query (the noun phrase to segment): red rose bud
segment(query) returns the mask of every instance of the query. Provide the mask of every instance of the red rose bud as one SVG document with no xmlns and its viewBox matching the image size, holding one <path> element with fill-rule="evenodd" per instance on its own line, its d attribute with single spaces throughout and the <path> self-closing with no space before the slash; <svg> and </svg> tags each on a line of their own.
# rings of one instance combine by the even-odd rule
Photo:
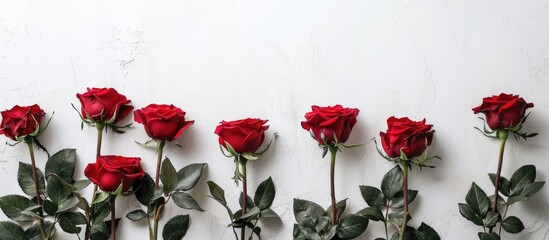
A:
<svg viewBox="0 0 549 240">
<path fill-rule="evenodd" d="M 394 116 L 387 119 L 388 128 L 386 132 L 380 132 L 382 146 L 384 150 L 390 158 L 395 158 L 400 157 L 402 151 L 406 156 L 409 159 L 416 157 L 421 156 L 426 149 L 431 143 L 433 138 L 434 130 L 430 130 L 433 126 L 429 124 L 425 124 L 426 120 L 424 119 L 419 122 L 412 121 L 406 117 L 402 118 L 395 118 Z"/>
<path fill-rule="evenodd" d="M 1 112 L 2 120 L 0 127 L 0 133 L 6 136 L 15 141 L 19 141 L 23 139 L 26 135 L 36 136 L 40 128 L 40 124 L 45 114 L 45 113 L 37 104 L 30 106 L 23 106 L 23 107 L 16 105 L 12 109 Z"/>
<path fill-rule="evenodd" d="M 516 95 L 501 93 L 501 95 L 483 98 L 483 101 L 481 105 L 472 109 L 475 114 L 482 112 L 486 117 L 486 122 L 491 130 L 496 130 L 508 128 L 512 128 L 520 124 L 524 117 L 526 109 L 533 107 L 534 103 L 528 103 L 522 98 Z"/>
<path fill-rule="evenodd" d="M 260 147 L 263 142 L 265 137 L 264 132 L 270 127 L 263 125 L 269 120 L 263 120 L 255 118 L 247 118 L 242 120 L 230 121 L 223 121 L 216 127 L 215 132 L 219 137 L 219 144 L 227 149 L 225 142 L 229 143 L 236 153 L 240 154 L 247 153 L 253 153 Z"/>
<path fill-rule="evenodd" d="M 130 113 L 134 106 L 129 105 L 130 101 L 125 96 L 120 94 L 114 88 L 88 88 L 87 92 L 80 94 L 75 94 L 80 101 L 81 105 L 81 114 L 83 118 L 91 121 L 112 124 L 116 123 Z"/>
<path fill-rule="evenodd" d="M 153 139 L 165 141 L 173 141 L 179 137 L 187 128 L 193 125 L 194 121 L 185 121 L 185 115 L 186 113 L 179 108 L 172 105 L 163 105 L 151 104 L 146 107 L 135 111 L 134 116 L 135 121 L 144 125 L 147 135 Z"/>
<path fill-rule="evenodd" d="M 93 183 L 99 186 L 103 191 L 110 192 L 115 192 L 120 185 L 123 183 L 122 192 L 128 191 L 133 184 L 134 180 L 142 178 L 145 174 L 140 164 L 140 158 L 132 157 L 127 157 L 107 155 L 107 156 L 98 156 L 96 163 L 88 164 L 84 172 L 85 176 L 89 178 Z"/>
<path fill-rule="evenodd" d="M 357 120 L 356 120 L 359 110 L 355 108 L 345 108 L 340 105 L 321 107 L 314 105 L 311 107 L 312 111 L 305 114 L 306 121 L 302 121 L 301 126 L 306 130 L 310 132 L 320 145 L 331 145 L 337 143 L 335 142 L 343 143 L 347 141 L 350 135 L 351 131 Z"/>
</svg>

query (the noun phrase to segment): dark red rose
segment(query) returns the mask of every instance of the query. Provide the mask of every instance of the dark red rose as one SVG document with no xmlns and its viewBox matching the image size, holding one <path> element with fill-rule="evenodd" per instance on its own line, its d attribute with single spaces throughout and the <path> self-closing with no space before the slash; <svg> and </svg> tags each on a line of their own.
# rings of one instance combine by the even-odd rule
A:
<svg viewBox="0 0 549 240">
<path fill-rule="evenodd" d="M 140 164 L 140 158 L 132 157 L 127 157 L 108 155 L 106 156 L 98 156 L 96 163 L 88 164 L 84 172 L 86 177 L 104 191 L 111 192 L 116 191 L 122 182 L 123 184 L 123 192 L 128 191 L 133 184 L 134 180 L 142 178 L 145 174 Z"/>
<path fill-rule="evenodd" d="M 304 129 L 309 131 L 314 137 L 320 145 L 334 144 L 336 140 L 335 137 L 339 143 L 343 143 L 347 141 L 350 135 L 351 131 L 357 120 L 356 120 L 359 110 L 355 108 L 345 108 L 340 105 L 321 107 L 314 105 L 311 107 L 312 111 L 305 114 L 306 121 L 302 121 L 301 125 Z"/>
<path fill-rule="evenodd" d="M 528 103 L 522 98 L 516 95 L 501 93 L 501 95 L 483 98 L 483 101 L 481 105 L 472 109 L 475 114 L 481 112 L 485 114 L 488 126 L 493 130 L 497 130 L 507 128 L 511 128 L 521 123 L 521 121 L 525 115 L 526 109 L 534 106 L 534 103 Z"/>
<path fill-rule="evenodd" d="M 409 119 L 407 117 L 401 118 L 390 117 L 387 121 L 388 128 L 387 132 L 380 132 L 382 147 L 390 158 L 395 158 L 400 157 L 401 150 L 406 155 L 408 159 L 415 157 L 421 156 L 426 149 L 431 143 L 433 138 L 434 130 L 431 130 L 433 125 L 425 124 L 426 120 L 424 118 L 421 122 L 416 122 Z"/>
<path fill-rule="evenodd" d="M 189 127 L 195 122 L 193 121 L 185 121 L 185 112 L 178 108 L 172 105 L 163 105 L 151 104 L 146 107 L 135 111 L 134 116 L 135 121 L 144 125 L 146 132 L 151 139 L 173 141 L 176 139 Z"/>
<path fill-rule="evenodd" d="M 87 92 L 76 95 L 81 103 L 81 113 L 84 118 L 91 121 L 114 124 L 129 114 L 134 106 L 128 105 L 131 101 L 127 99 L 124 95 L 119 94 L 114 88 L 88 88 Z"/>
<path fill-rule="evenodd" d="M 263 120 L 255 118 L 249 118 L 235 121 L 222 121 L 216 128 L 215 132 L 219 137 L 219 143 L 226 148 L 225 142 L 229 143 L 234 150 L 239 154 L 255 152 L 263 142 L 265 137 L 264 132 L 270 127 L 263 125 L 269 120 Z"/>
<path fill-rule="evenodd" d="M 0 133 L 6 136 L 15 141 L 18 141 L 28 135 L 37 134 L 36 131 L 40 129 L 40 124 L 45 114 L 45 113 L 37 104 L 30 106 L 23 106 L 23 107 L 16 105 L 12 109 L 1 112 L 2 120 L 0 127 Z"/>
</svg>

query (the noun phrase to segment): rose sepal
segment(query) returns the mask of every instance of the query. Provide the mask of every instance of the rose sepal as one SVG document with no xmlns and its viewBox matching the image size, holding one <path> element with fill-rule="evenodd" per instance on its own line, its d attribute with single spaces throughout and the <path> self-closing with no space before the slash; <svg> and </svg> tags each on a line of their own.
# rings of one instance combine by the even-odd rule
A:
<svg viewBox="0 0 549 240">
<path fill-rule="evenodd" d="M 101 127 L 101 125 L 111 128 L 112 131 L 120 134 L 125 133 L 125 130 L 130 128 L 133 123 L 131 123 L 124 125 L 118 125 L 114 124 L 114 120 L 115 122 L 117 115 L 118 117 L 118 112 L 114 114 L 112 118 L 105 122 L 97 121 L 95 121 L 89 120 L 93 118 L 86 112 L 85 111 L 87 118 L 85 118 L 75 106 L 71 102 L 71 105 L 73 108 L 78 114 L 81 119 L 81 129 L 83 129 L 84 125 L 85 124 L 86 124 L 91 127 Z M 100 114 L 103 116 L 103 109 Z M 107 128 L 104 129 L 107 130 Z"/>
<path fill-rule="evenodd" d="M 479 127 L 473 127 L 480 132 L 485 136 L 489 138 L 498 139 L 498 132 L 503 130 L 511 132 L 517 141 L 522 138 L 522 139 L 526 140 L 529 138 L 534 137 L 538 135 L 538 133 L 519 132 L 522 128 L 522 126 L 525 122 L 530 114 L 531 113 L 527 113 L 521 120 L 520 123 L 514 126 L 511 124 L 512 127 L 504 128 L 497 130 L 491 130 L 486 127 L 486 120 L 482 117 L 478 117 L 484 122 L 482 131 Z"/>
</svg>

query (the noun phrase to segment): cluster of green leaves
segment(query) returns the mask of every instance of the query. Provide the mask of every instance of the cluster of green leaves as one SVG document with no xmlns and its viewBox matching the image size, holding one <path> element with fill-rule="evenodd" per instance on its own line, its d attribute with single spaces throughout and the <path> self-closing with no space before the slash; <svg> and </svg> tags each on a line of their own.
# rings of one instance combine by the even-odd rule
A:
<svg viewBox="0 0 549 240">
<path fill-rule="evenodd" d="M 510 180 L 500 175 L 499 184 L 499 193 L 505 197 L 501 197 L 498 193 L 497 204 L 497 209 L 493 210 L 495 195 L 488 196 L 477 184 L 473 183 L 465 198 L 466 203 L 459 203 L 459 209 L 462 216 L 475 224 L 484 228 L 484 232 L 479 232 L 478 236 L 482 240 L 499 240 L 502 229 L 509 233 L 520 233 L 525 228 L 522 222 L 517 216 L 506 216 L 507 210 L 512 204 L 529 199 L 542 188 L 545 182 L 543 181 L 536 182 L 536 168 L 532 165 L 524 165 L 514 172 Z M 495 187 L 497 175 L 490 172 L 489 177 Z M 497 233 L 491 231 L 499 225 L 499 229 Z M 485 231 L 488 227 L 488 232 Z"/>
<path fill-rule="evenodd" d="M 89 207 L 89 205 L 79 192 L 91 183 L 87 180 L 74 181 L 74 173 L 76 157 L 75 149 L 65 149 L 58 152 L 49 158 L 45 167 L 45 175 L 41 170 L 37 168 L 40 195 L 42 205 L 37 205 L 37 198 L 34 186 L 34 181 L 32 175 L 32 166 L 26 163 L 20 162 L 17 176 L 18 182 L 23 192 L 31 198 L 19 195 L 9 195 L 0 197 L 0 207 L 7 217 L 17 222 L 28 222 L 33 221 L 32 225 L 25 230 L 20 226 L 12 222 L 0 222 L 0 239 L 26 240 L 29 239 L 51 239 L 56 231 L 55 225 L 58 223 L 62 230 L 68 233 L 75 234 L 80 233 L 82 229 L 81 225 L 89 226 L 89 224 L 85 216 L 82 212 L 72 211 L 76 206 L 86 211 Z M 107 210 L 101 214 L 98 215 L 92 220 L 98 223 L 102 221 L 109 213 L 109 209 L 107 205 Z M 44 230 L 40 229 L 43 222 Z M 42 236 L 42 231 L 46 232 Z"/>
<path fill-rule="evenodd" d="M 157 210 L 156 217 L 160 217 L 165 206 L 171 198 L 177 206 L 184 209 L 204 211 L 195 199 L 187 192 L 195 187 L 201 177 L 206 164 L 205 163 L 193 164 L 188 165 L 177 171 L 169 159 L 165 158 L 162 162 L 160 173 L 161 186 L 155 190 L 155 182 L 148 173 L 145 173 L 145 177 L 132 183 L 136 199 L 143 205 L 147 207 L 147 212 L 141 209 L 134 210 L 125 215 L 127 218 L 133 221 L 138 221 L 146 218 L 148 220 L 150 229 L 150 219 L 155 216 L 154 210 L 156 205 Z M 163 239 L 176 240 L 182 239 L 188 230 L 189 224 L 189 215 L 176 215 L 169 220 L 165 225 L 162 232 Z"/>
<path fill-rule="evenodd" d="M 274 184 L 271 177 L 259 184 L 259 185 L 255 192 L 253 200 L 250 196 L 246 196 L 246 212 L 243 216 L 242 213 L 244 194 L 240 193 L 239 203 L 241 209 L 233 213 L 228 204 L 225 198 L 225 194 L 223 189 L 213 181 L 207 181 L 211 197 L 225 207 L 232 222 L 227 226 L 237 229 L 247 227 L 253 230 L 251 231 L 260 238 L 261 228 L 257 226 L 258 222 L 261 218 L 271 218 L 280 219 L 280 217 L 270 208 L 275 197 L 276 191 Z M 252 239 L 252 234 L 249 239 Z"/>
<path fill-rule="evenodd" d="M 347 199 L 341 201 L 336 204 L 337 208 L 337 213 L 339 220 L 337 224 L 333 225 L 332 226 L 330 217 L 331 211 L 331 206 L 326 209 L 326 210 L 319 205 L 310 201 L 299 199 L 294 199 L 293 204 L 293 210 L 297 223 L 294 224 L 293 235 L 293 240 L 307 240 L 305 239 L 316 240 L 343 239 L 352 239 L 357 237 L 365 231 L 368 225 L 369 221 L 367 217 L 359 213 L 351 214 L 341 217 L 346 208 L 346 203 Z"/>
<path fill-rule="evenodd" d="M 373 221 L 382 221 L 387 232 L 388 225 L 392 225 L 397 230 L 390 239 L 399 239 L 399 229 L 402 224 L 404 213 L 404 197 L 403 184 L 404 178 L 402 170 L 399 166 L 395 166 L 385 174 L 382 180 L 381 189 L 371 186 L 359 186 L 362 195 L 369 207 L 360 210 L 357 214 L 364 216 Z M 409 226 L 406 227 L 404 239 L 431 240 L 441 240 L 436 231 L 423 222 L 417 230 Z M 418 194 L 417 190 L 408 189 L 408 204 L 412 203 Z M 376 238 L 376 240 L 388 240 L 388 235 L 383 238 Z M 408 213 L 408 219 L 412 218 Z"/>
</svg>

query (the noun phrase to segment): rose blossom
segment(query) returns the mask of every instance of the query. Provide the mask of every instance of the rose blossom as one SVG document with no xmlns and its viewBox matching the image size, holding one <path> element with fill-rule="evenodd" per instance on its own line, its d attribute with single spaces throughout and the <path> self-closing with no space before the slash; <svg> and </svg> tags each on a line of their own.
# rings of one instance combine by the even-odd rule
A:
<svg viewBox="0 0 549 240">
<path fill-rule="evenodd" d="M 400 118 L 395 118 L 394 116 L 387 119 L 388 128 L 386 132 L 380 132 L 382 147 L 390 158 L 395 158 L 400 157 L 402 151 L 408 159 L 415 157 L 421 156 L 425 150 L 432 142 L 434 130 L 431 130 L 433 125 L 425 124 L 426 120 L 424 119 L 418 122 L 413 121 L 406 117 Z"/>
</svg>

